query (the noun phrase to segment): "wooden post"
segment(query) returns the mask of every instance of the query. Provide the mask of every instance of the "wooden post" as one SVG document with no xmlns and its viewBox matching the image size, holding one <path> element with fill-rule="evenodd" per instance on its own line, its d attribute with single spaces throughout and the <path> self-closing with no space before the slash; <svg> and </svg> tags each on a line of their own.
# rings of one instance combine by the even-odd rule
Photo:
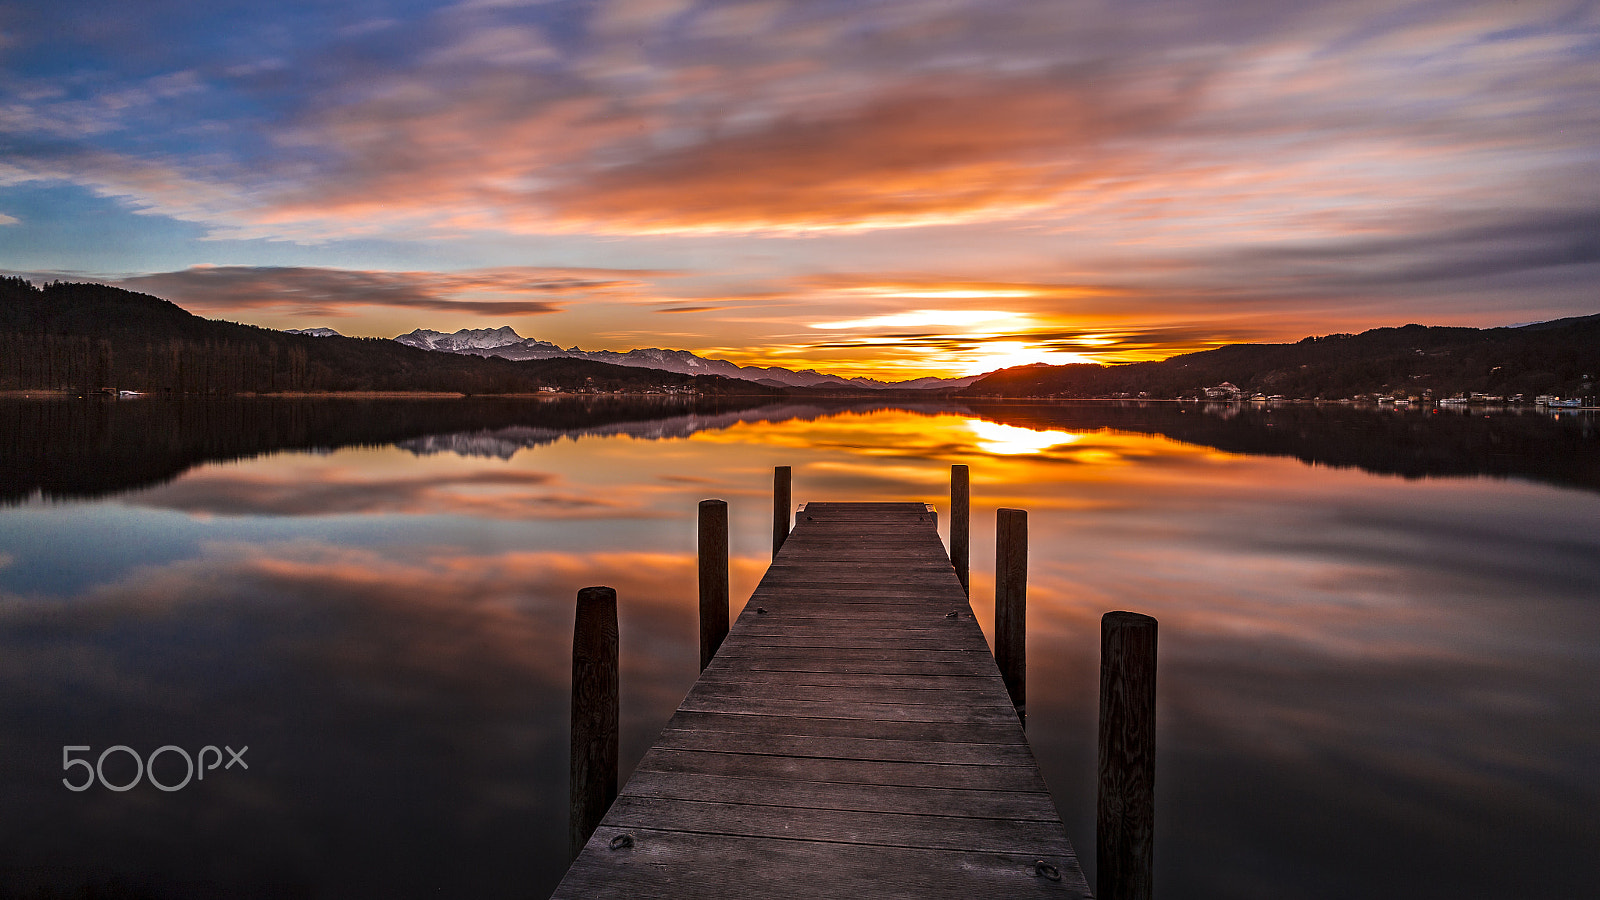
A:
<svg viewBox="0 0 1600 900">
<path fill-rule="evenodd" d="M 952 562 L 964 591 L 969 596 L 970 485 L 968 465 L 951 465 L 950 506 L 951 511 L 950 534 L 950 553 Z"/>
<path fill-rule="evenodd" d="M 773 536 L 772 552 L 774 559 L 785 541 L 790 529 L 791 483 L 791 466 L 776 466 L 774 470 Z"/>
<path fill-rule="evenodd" d="M 997 512 L 995 595 L 995 651 L 996 661 L 1019 717 L 1025 726 L 1025 646 L 1027 547 L 1027 515 L 1025 510 L 1001 508 Z"/>
<path fill-rule="evenodd" d="M 1102 619 L 1097 825 L 1098 896 L 1103 900 L 1150 900 L 1153 893 L 1153 853 L 1157 620 L 1133 612 L 1107 612 Z"/>
<path fill-rule="evenodd" d="M 617 602 L 614 588 L 599 586 L 580 589 L 577 596 L 572 669 L 569 841 L 571 856 L 575 859 L 618 794 L 619 691 Z"/>
<path fill-rule="evenodd" d="M 698 526 L 700 650 L 700 667 L 702 672 L 712 659 L 729 630 L 729 536 L 727 503 L 719 498 L 700 501 Z"/>
</svg>

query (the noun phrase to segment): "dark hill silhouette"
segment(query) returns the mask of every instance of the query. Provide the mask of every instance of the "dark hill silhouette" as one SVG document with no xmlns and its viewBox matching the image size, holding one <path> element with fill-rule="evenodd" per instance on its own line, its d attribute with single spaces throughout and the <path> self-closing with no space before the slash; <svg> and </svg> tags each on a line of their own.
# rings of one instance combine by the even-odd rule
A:
<svg viewBox="0 0 1600 900">
<path fill-rule="evenodd" d="M 129 390 L 166 395 L 220 396 L 291 391 L 424 391 L 494 394 L 535 392 L 542 388 L 635 392 L 665 388 L 704 394 L 780 395 L 781 390 L 721 376 L 694 376 L 573 359 L 519 361 L 423 351 L 384 339 L 308 336 L 199 317 L 159 298 L 103 285 L 55 282 L 38 288 L 22 278 L 0 278 L 0 390 L 62 390 L 86 393 L 108 390 Z"/>
<path fill-rule="evenodd" d="M 1086 364 L 1059 366 L 1037 365 L 998 370 L 958 393 L 964 396 L 1049 396 L 1078 398 L 1144 394 L 1151 398 L 1199 397 L 1205 388 L 1230 382 L 1247 397 L 1257 393 L 1304 399 L 1340 399 L 1383 394 L 1447 397 L 1474 392 L 1505 397 L 1548 393 L 1567 397 L 1592 395 L 1600 372 L 1600 314 L 1512 328 L 1483 329 L 1413 325 L 1303 339 L 1295 344 L 1241 344 L 1173 357 L 1163 361 L 1109 366 Z"/>
</svg>

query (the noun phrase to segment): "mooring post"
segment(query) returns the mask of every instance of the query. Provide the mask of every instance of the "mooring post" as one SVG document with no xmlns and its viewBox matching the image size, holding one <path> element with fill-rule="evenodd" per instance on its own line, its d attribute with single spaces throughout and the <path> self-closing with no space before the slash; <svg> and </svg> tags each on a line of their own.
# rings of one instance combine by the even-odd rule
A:
<svg viewBox="0 0 1600 900">
<path fill-rule="evenodd" d="M 618 794 L 619 693 L 617 600 L 614 588 L 600 586 L 583 588 L 577 594 L 572 667 L 569 838 L 571 857 L 575 859 Z"/>
<path fill-rule="evenodd" d="M 970 597 L 969 574 L 970 505 L 970 486 L 968 465 L 951 465 L 950 494 L 951 519 L 950 524 L 950 556 L 964 592 Z"/>
<path fill-rule="evenodd" d="M 995 595 L 995 653 L 996 661 L 1019 717 L 1025 726 L 1025 646 L 1027 549 L 1027 515 L 1025 510 L 1001 508 L 997 511 Z"/>
<path fill-rule="evenodd" d="M 1100 684 L 1097 832 L 1098 897 L 1102 900 L 1150 900 L 1153 893 L 1153 852 L 1157 619 L 1133 612 L 1115 611 L 1103 615 Z"/>
<path fill-rule="evenodd" d="M 785 541 L 790 530 L 791 480 L 791 466 L 776 466 L 774 470 L 773 537 L 772 552 L 774 559 Z"/>
<path fill-rule="evenodd" d="M 699 502 L 698 539 L 699 575 L 700 665 L 702 672 L 714 656 L 729 631 L 729 539 L 727 502 L 719 499 L 710 499 Z"/>
</svg>

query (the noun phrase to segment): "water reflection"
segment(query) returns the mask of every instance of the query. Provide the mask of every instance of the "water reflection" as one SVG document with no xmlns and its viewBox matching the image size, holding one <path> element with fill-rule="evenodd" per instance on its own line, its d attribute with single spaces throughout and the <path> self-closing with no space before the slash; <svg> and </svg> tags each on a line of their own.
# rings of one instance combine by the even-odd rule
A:
<svg viewBox="0 0 1600 900">
<path fill-rule="evenodd" d="M 78 596 L 52 599 L 8 596 L 0 608 L 0 683 L 4 684 L 6 814 L 0 885 L 22 890 L 31 881 L 106 869 L 164 896 L 279 896 L 284 889 L 310 896 L 513 896 L 558 879 L 566 861 L 540 852 L 544 845 L 565 842 L 565 823 L 546 820 L 566 803 L 564 716 L 570 663 L 570 586 L 604 577 L 626 595 L 623 736 L 635 760 L 660 726 L 655 709 L 675 706 L 697 669 L 694 626 L 675 600 L 692 586 L 692 568 L 679 556 L 641 553 L 465 555 L 443 547 L 381 554 L 305 541 L 282 546 L 220 544 L 181 564 L 142 568 Z M 170 795 L 142 789 L 71 794 L 60 785 L 62 745 L 196 748 L 223 742 L 249 746 L 250 770 L 218 774 Z M 106 778 L 123 783 L 133 777 L 131 766 Z"/>
<path fill-rule="evenodd" d="M 990 629 L 994 509 L 1030 509 L 1030 738 L 1082 858 L 1092 861 L 1094 703 L 1099 614 L 1123 607 L 1162 619 L 1157 881 L 1163 894 L 1197 898 L 1284 897 L 1583 896 L 1600 873 L 1591 849 L 1600 843 L 1600 672 L 1600 538 L 1592 430 L 1581 421 L 1306 409 L 1235 409 L 1231 419 L 1176 405 L 1011 404 L 967 410 L 803 407 L 689 411 L 648 422 L 529 422 L 525 406 L 467 414 L 440 423 L 412 407 L 377 407 L 337 425 L 329 412 L 276 410 L 292 441 L 260 428 L 248 454 L 209 429 L 234 414 L 181 412 L 188 426 L 105 418 L 94 441 L 3 456 L 11 497 L 125 486 L 100 502 L 24 501 L 0 512 L 0 894 L 129 878 L 156 896 L 545 896 L 566 867 L 566 722 L 573 596 L 585 584 L 612 584 L 621 598 L 623 777 L 630 771 L 693 681 L 697 664 L 693 546 L 695 501 L 717 495 L 731 502 L 735 597 L 748 596 L 769 558 L 771 465 L 793 465 L 796 499 L 925 499 L 944 508 L 949 464 L 972 466 L 974 612 Z M 70 792 L 61 786 L 61 747 L 228 743 L 249 745 L 252 770 L 178 791 Z M 53 453 L 102 470 L 64 480 L 39 463 Z M 92 412 L 68 410 L 66 435 L 83 435 Z M 1497 472 L 1522 479 L 1374 477 Z M 145 446 L 158 462 L 121 467 L 119 460 Z"/>
<path fill-rule="evenodd" d="M 509 460 L 519 452 L 569 440 L 614 436 L 657 442 L 788 423 L 841 422 L 882 412 L 907 413 L 912 420 L 960 417 L 959 432 L 945 435 L 945 449 L 1004 456 L 1046 452 L 1081 441 L 1084 434 L 1106 430 L 1167 437 L 1236 454 L 1288 456 L 1310 463 L 1412 477 L 1485 475 L 1522 477 L 1600 490 L 1600 435 L 1591 412 L 1552 415 L 1521 409 L 1488 414 L 1463 408 L 1404 411 L 1339 406 L 1101 402 L 1013 402 L 956 404 L 888 402 L 785 403 L 754 405 L 727 398 L 659 399 L 600 396 L 528 400 L 282 400 L 87 402 L 0 400 L 0 502 L 14 503 L 36 495 L 49 499 L 92 498 L 168 482 L 195 465 L 293 450 L 327 451 L 350 447 L 397 446 L 421 457 L 443 453 Z M 850 448 L 865 453 L 928 445 L 915 425 L 858 441 L 852 428 Z M 1116 461 L 1102 451 L 1066 455 L 1067 459 L 1094 464 Z"/>
</svg>

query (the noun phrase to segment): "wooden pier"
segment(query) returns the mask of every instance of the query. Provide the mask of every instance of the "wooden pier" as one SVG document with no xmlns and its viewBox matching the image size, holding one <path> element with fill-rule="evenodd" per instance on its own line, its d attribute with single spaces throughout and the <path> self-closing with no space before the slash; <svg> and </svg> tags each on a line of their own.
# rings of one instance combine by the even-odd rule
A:
<svg viewBox="0 0 1600 900">
<path fill-rule="evenodd" d="M 1089 889 L 1026 739 L 1017 711 L 968 603 L 963 584 L 938 538 L 932 508 L 920 503 L 811 503 L 802 508 L 764 578 L 653 748 L 645 755 L 553 895 L 557 898 L 783 898 L 1090 897 Z"/>
</svg>

